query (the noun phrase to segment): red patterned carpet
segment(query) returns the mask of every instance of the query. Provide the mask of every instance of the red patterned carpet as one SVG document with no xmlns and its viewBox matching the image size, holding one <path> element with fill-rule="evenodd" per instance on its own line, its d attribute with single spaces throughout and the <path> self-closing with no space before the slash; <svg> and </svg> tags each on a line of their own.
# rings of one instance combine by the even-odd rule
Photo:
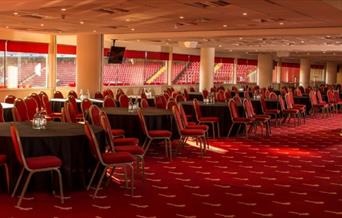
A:
<svg viewBox="0 0 342 218">
<path fill-rule="evenodd" d="M 14 208 L 16 200 L 3 193 L 0 194 L 0 217 L 136 217 L 140 218 L 149 217 L 166 217 L 243 218 L 274 217 L 279 218 L 300 217 L 333 218 L 342 216 L 342 138 L 339 134 L 342 123 L 342 114 L 326 119 L 307 119 L 307 123 L 296 128 L 292 126 L 277 128 L 273 128 L 273 136 L 268 138 L 252 137 L 248 139 L 234 138 L 210 142 L 214 152 L 209 152 L 202 160 L 196 148 L 187 147 L 170 163 L 163 158 L 163 149 L 157 149 L 149 153 L 146 162 L 146 178 L 143 183 L 140 177 L 137 178 L 135 196 L 131 198 L 128 190 L 120 188 L 118 184 L 112 183 L 99 193 L 107 197 L 93 200 L 87 192 L 73 193 L 65 193 L 70 197 L 62 207 L 58 200 L 47 193 L 32 193 L 28 196 L 34 196 L 35 200 L 27 200 L 23 201 L 23 207 L 32 207 L 32 210 L 21 210 Z"/>
</svg>

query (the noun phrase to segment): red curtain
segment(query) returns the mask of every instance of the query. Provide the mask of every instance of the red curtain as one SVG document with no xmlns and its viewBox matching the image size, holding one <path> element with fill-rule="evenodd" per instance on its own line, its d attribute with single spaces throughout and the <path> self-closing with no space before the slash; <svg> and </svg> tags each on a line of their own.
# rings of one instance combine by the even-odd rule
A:
<svg viewBox="0 0 342 218">
<path fill-rule="evenodd" d="M 36 53 L 42 53 L 47 54 L 48 52 L 48 43 L 44 43 L 28 42 L 10 41 L 8 41 L 7 44 L 7 51 L 13 52 L 17 52 Z"/>
<path fill-rule="evenodd" d="M 66 45 L 58 44 L 57 47 L 57 53 L 60 54 L 76 54 L 76 46 L 70 45 Z"/>
</svg>

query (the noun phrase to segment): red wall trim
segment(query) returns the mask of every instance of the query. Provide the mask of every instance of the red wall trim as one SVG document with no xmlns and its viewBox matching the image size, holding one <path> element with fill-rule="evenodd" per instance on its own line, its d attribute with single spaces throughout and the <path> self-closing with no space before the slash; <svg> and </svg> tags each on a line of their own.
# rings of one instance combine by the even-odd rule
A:
<svg viewBox="0 0 342 218">
<path fill-rule="evenodd" d="M 42 53 L 47 54 L 48 52 L 48 43 L 44 43 L 28 42 L 10 41 L 8 41 L 7 44 L 7 51 L 13 52 L 17 52 L 36 53 Z"/>
</svg>

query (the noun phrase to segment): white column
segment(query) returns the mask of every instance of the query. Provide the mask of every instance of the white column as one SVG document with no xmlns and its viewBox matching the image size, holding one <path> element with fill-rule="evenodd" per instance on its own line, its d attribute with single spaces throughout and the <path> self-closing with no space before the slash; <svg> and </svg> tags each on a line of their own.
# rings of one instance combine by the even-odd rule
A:
<svg viewBox="0 0 342 218">
<path fill-rule="evenodd" d="M 215 52 L 215 48 L 201 48 L 200 64 L 199 87 L 199 91 L 201 91 L 205 89 L 210 90 L 211 86 L 212 88 L 214 84 L 214 70 Z"/>
<path fill-rule="evenodd" d="M 310 84 L 310 60 L 308 59 L 301 59 L 300 62 L 300 72 L 299 81 L 299 85 L 304 86 L 302 87 L 307 88 Z"/>
<path fill-rule="evenodd" d="M 266 88 L 272 85 L 272 78 L 273 64 L 273 60 L 272 55 L 268 54 L 259 54 L 258 57 L 257 76 L 257 85 L 262 88 Z"/>
<path fill-rule="evenodd" d="M 48 81 L 47 80 L 48 87 L 50 91 L 50 96 L 52 96 L 52 95 L 56 89 L 57 71 L 57 42 L 56 35 L 51 35 L 50 38 L 49 48 L 48 55 L 49 58 L 48 59 Z"/>
<path fill-rule="evenodd" d="M 333 62 L 327 62 L 326 69 L 326 75 L 325 80 L 326 84 L 336 84 L 337 78 L 337 64 Z"/>
<path fill-rule="evenodd" d="M 238 59 L 236 58 L 234 58 L 233 73 L 233 84 L 236 84 L 237 82 L 237 71 Z"/>
<path fill-rule="evenodd" d="M 279 60 L 277 61 L 276 72 L 276 83 L 280 84 L 281 82 L 281 64 L 282 66 L 281 60 Z"/>
<path fill-rule="evenodd" d="M 89 90 L 91 96 L 94 96 L 94 92 L 101 90 L 102 76 L 102 71 L 103 49 L 103 36 L 100 34 L 82 34 L 77 36 L 77 48 L 76 71 L 76 88 L 78 93 L 82 88 L 84 91 Z"/>
<path fill-rule="evenodd" d="M 172 70 L 173 54 L 173 47 L 169 47 L 169 59 L 167 63 L 168 63 L 167 68 L 167 85 L 170 85 L 168 86 L 172 85 Z"/>
</svg>

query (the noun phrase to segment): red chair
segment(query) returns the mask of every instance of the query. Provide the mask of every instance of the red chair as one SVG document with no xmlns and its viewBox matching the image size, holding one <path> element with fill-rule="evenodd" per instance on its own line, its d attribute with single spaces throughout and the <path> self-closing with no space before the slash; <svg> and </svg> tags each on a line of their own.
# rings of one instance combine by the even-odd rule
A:
<svg viewBox="0 0 342 218">
<path fill-rule="evenodd" d="M 101 122 L 100 115 L 101 111 L 99 107 L 95 105 L 91 105 L 89 109 L 89 115 L 91 122 L 91 124 L 97 126 L 101 127 Z M 125 131 L 122 129 L 112 129 L 112 134 L 114 138 L 117 137 L 124 137 L 125 135 Z"/>
<path fill-rule="evenodd" d="M 35 99 L 34 100 L 37 102 L 37 106 L 39 112 L 42 108 L 42 104 L 41 99 L 37 93 L 33 93 L 29 96 Z"/>
<path fill-rule="evenodd" d="M 224 91 L 220 90 L 219 90 L 216 95 L 216 101 L 219 102 L 225 102 L 225 100 L 226 100 Z"/>
<path fill-rule="evenodd" d="M 70 102 L 66 101 L 65 103 L 64 101 L 64 107 L 62 109 L 62 121 L 64 122 L 73 123 L 77 123 L 76 114 L 76 113 L 73 108 Z"/>
<path fill-rule="evenodd" d="M 173 98 L 170 98 L 168 101 L 166 108 L 168 110 L 172 110 L 172 108 L 175 104 L 177 107 L 177 104 Z"/>
<path fill-rule="evenodd" d="M 55 91 L 53 97 L 53 98 L 64 99 L 64 98 L 63 94 L 59 91 Z"/>
<path fill-rule="evenodd" d="M 277 100 L 278 98 L 276 94 L 277 93 L 271 92 L 270 91 L 269 99 L 272 100 Z"/>
<path fill-rule="evenodd" d="M 190 126 L 189 125 L 186 129 L 184 126 L 181 117 L 180 113 L 177 106 L 173 106 L 172 109 L 173 114 L 176 121 L 178 132 L 180 136 L 180 137 L 179 141 L 181 145 L 184 145 L 186 143 L 186 139 L 190 137 L 193 138 L 195 138 L 198 143 L 199 141 L 199 147 L 201 151 L 201 155 L 203 156 L 205 154 L 207 146 L 206 143 L 207 143 L 206 136 L 206 130 L 204 130 L 200 128 L 193 128 Z"/>
<path fill-rule="evenodd" d="M 261 106 L 263 114 L 271 116 L 271 117 L 274 116 L 275 120 L 275 126 L 278 126 L 279 122 L 278 124 L 278 119 L 280 116 L 280 112 L 282 112 L 278 109 L 271 109 L 267 108 L 266 100 L 265 99 L 261 97 L 260 102 L 261 102 Z"/>
<path fill-rule="evenodd" d="M 6 103 L 13 104 L 16 99 L 17 98 L 13 95 L 7 95 L 4 100 L 5 102 Z"/>
<path fill-rule="evenodd" d="M 3 108 L 1 102 L 0 104 L 0 122 L 5 122 L 3 112 Z"/>
<path fill-rule="evenodd" d="M 114 94 L 112 90 L 108 88 L 107 89 L 103 91 L 103 97 L 109 96 L 113 98 L 114 98 Z"/>
<path fill-rule="evenodd" d="M 176 95 L 176 98 L 175 99 L 177 103 L 186 101 L 186 99 L 184 95 L 180 94 Z"/>
<path fill-rule="evenodd" d="M 39 111 L 38 109 L 38 105 L 35 99 L 31 97 L 26 97 L 24 100 L 26 105 L 28 117 L 28 120 L 32 120 L 35 114 Z"/>
<path fill-rule="evenodd" d="M 320 111 L 318 110 L 320 110 L 328 116 L 329 110 L 329 105 L 326 103 L 319 103 L 317 99 L 316 92 L 312 90 L 313 91 L 310 91 L 309 95 L 312 107 L 312 111 L 313 115 L 314 115 Z"/>
<path fill-rule="evenodd" d="M 95 94 L 94 98 L 96 99 L 100 99 L 100 100 L 104 98 L 104 97 L 100 91 L 96 91 L 98 92 L 95 92 Z"/>
<path fill-rule="evenodd" d="M 190 87 L 189 90 L 191 92 L 195 92 L 195 91 L 194 87 Z"/>
<path fill-rule="evenodd" d="M 109 95 L 106 95 L 103 102 L 103 107 L 116 107 L 116 105 L 115 101 L 113 97 Z"/>
<path fill-rule="evenodd" d="M 279 102 L 281 110 L 282 115 L 284 116 L 283 123 L 285 122 L 288 117 L 288 121 L 289 123 L 292 118 L 297 118 L 298 122 L 298 126 L 300 122 L 300 113 L 299 109 L 291 108 L 287 108 L 285 107 L 285 103 L 282 96 L 280 94 L 279 96 Z M 296 122 L 294 122 L 295 127 L 296 126 Z"/>
<path fill-rule="evenodd" d="M 168 156 L 171 161 L 172 159 L 172 147 L 171 140 L 172 132 L 168 130 L 148 130 L 145 120 L 142 110 L 138 110 L 138 115 L 141 127 L 143 132 L 146 136 L 145 140 L 142 146 L 143 146 L 144 150 L 144 157 L 147 152 L 153 140 L 164 140 L 165 146 L 165 154 L 167 158 Z"/>
<path fill-rule="evenodd" d="M 215 127 L 216 125 L 217 133 L 217 137 L 220 138 L 220 130 L 219 121 L 219 117 L 210 116 L 206 117 L 202 116 L 202 115 L 199 103 L 197 99 L 194 99 L 193 101 L 193 105 L 196 117 L 197 122 L 200 124 L 210 124 L 212 127 L 213 138 L 215 138 Z"/>
<path fill-rule="evenodd" d="M 202 92 L 203 98 L 206 99 L 208 98 L 209 94 L 208 90 L 204 89 Z"/>
<path fill-rule="evenodd" d="M 261 128 L 261 131 L 263 135 L 263 126 L 265 126 L 266 131 L 265 135 L 268 136 L 272 135 L 271 134 L 271 130 L 270 123 L 271 116 L 267 115 L 259 115 L 255 114 L 253 106 L 251 101 L 248 97 L 243 100 L 243 104 L 246 115 L 246 117 L 251 119 L 252 121 L 253 119 L 253 124 L 256 132 L 258 124 Z"/>
<path fill-rule="evenodd" d="M 233 98 L 234 101 L 238 104 L 242 104 L 242 100 L 239 95 L 237 92 Z"/>
<path fill-rule="evenodd" d="M 142 174 L 144 177 L 144 150 L 140 146 L 136 144 L 128 145 L 116 145 L 116 141 L 112 134 L 112 131 L 110 123 L 106 113 L 100 111 L 101 127 L 105 130 L 107 138 L 107 142 L 111 151 L 123 152 L 127 152 L 135 156 L 137 160 L 137 171 L 139 172 L 140 166 L 141 164 Z"/>
<path fill-rule="evenodd" d="M 72 109 L 75 113 L 76 115 L 76 119 L 79 120 L 83 120 L 83 116 L 82 112 L 80 112 L 77 105 L 76 98 L 75 99 L 74 95 L 68 95 L 68 100 L 71 105 Z"/>
<path fill-rule="evenodd" d="M 119 97 L 119 101 L 120 107 L 128 108 L 129 104 L 129 99 L 127 95 L 123 94 Z"/>
<path fill-rule="evenodd" d="M 141 108 L 148 108 L 149 106 L 149 104 L 146 98 L 141 98 L 140 105 Z"/>
<path fill-rule="evenodd" d="M 248 138 L 248 134 L 249 130 L 247 129 L 248 125 L 252 126 L 254 121 L 253 119 L 245 117 L 240 117 L 236 101 L 232 99 L 230 99 L 228 103 L 228 107 L 230 112 L 230 115 L 232 123 L 228 132 L 227 137 L 229 137 L 233 128 L 235 124 L 237 124 L 239 125 L 238 130 L 238 134 L 242 125 L 244 125 L 245 129 L 246 138 Z"/>
<path fill-rule="evenodd" d="M 229 100 L 231 97 L 231 93 L 229 89 L 227 89 L 224 94 L 225 94 L 225 100 L 228 101 L 229 101 Z"/>
<path fill-rule="evenodd" d="M 29 117 L 27 108 L 26 104 L 24 100 L 20 98 L 17 98 L 14 102 L 14 107 L 12 109 L 12 114 L 14 121 L 25 121 L 29 120 Z"/>
<path fill-rule="evenodd" d="M 12 194 L 12 197 L 14 197 L 21 181 L 25 171 L 29 172 L 28 176 L 26 180 L 18 201 L 16 207 L 20 207 L 22 201 L 26 192 L 29 183 L 31 178 L 34 173 L 42 172 L 53 171 L 57 172 L 59 181 L 60 195 L 61 202 L 63 205 L 64 201 L 62 177 L 59 169 L 62 165 L 62 161 L 58 157 L 49 155 L 45 156 L 25 157 L 20 139 L 19 134 L 16 127 L 14 123 L 11 123 L 10 128 L 12 142 L 17 159 L 22 166 L 23 167 Z"/>
<path fill-rule="evenodd" d="M 74 90 L 70 90 L 68 93 L 68 96 L 70 96 L 70 95 L 74 97 L 76 100 L 77 98 L 78 97 L 76 92 Z"/>
<path fill-rule="evenodd" d="M 100 166 L 100 165 L 104 167 L 92 198 L 95 199 L 100 188 L 104 177 L 109 168 L 111 169 L 110 178 L 111 178 L 115 168 L 118 166 L 123 167 L 126 180 L 126 188 L 128 185 L 127 172 L 127 168 L 130 168 L 130 172 L 131 176 L 130 180 L 131 184 L 131 197 L 134 193 L 134 174 L 133 163 L 135 160 L 131 154 L 127 152 L 114 152 L 116 151 L 102 153 L 98 144 L 97 139 L 93 131 L 86 121 L 84 128 L 86 135 L 89 141 L 90 147 L 92 154 L 97 161 L 97 163 L 86 190 L 89 190 L 92 184 L 96 174 Z"/>
<path fill-rule="evenodd" d="M 7 159 L 6 155 L 4 155 L 0 154 L 0 166 L 3 166 L 5 171 L 6 181 L 7 191 L 9 192 L 10 190 L 10 186 L 9 188 L 10 184 L 9 171 L 7 163 Z"/>
<path fill-rule="evenodd" d="M 183 106 L 179 106 L 181 107 L 178 107 L 182 121 L 183 125 L 184 128 L 197 129 L 202 129 L 206 131 L 207 132 L 209 128 L 208 125 L 201 125 L 197 124 L 194 122 L 188 122 L 187 116 L 184 110 Z"/>
<path fill-rule="evenodd" d="M 294 103 L 293 95 L 292 91 L 290 91 L 286 94 L 285 95 L 285 100 L 287 109 L 297 109 L 299 112 L 299 118 L 302 118 L 304 121 L 305 124 L 306 111 L 306 107 L 305 105 L 295 104 Z"/>
<path fill-rule="evenodd" d="M 327 103 L 327 102 L 323 100 L 320 90 L 317 90 L 316 95 L 317 95 L 318 103 L 321 104 L 328 104 L 329 112 L 329 114 L 331 114 L 330 112 L 334 110 L 334 103 Z"/>
<path fill-rule="evenodd" d="M 51 118 L 52 119 L 57 119 L 61 120 L 62 116 L 62 113 L 60 112 L 52 112 L 51 106 L 47 95 L 43 95 L 41 96 L 42 98 L 42 106 L 43 108 L 46 112 L 47 116 Z"/>
<path fill-rule="evenodd" d="M 338 109 L 341 110 L 342 106 L 341 108 L 342 102 L 341 98 L 340 100 L 340 95 L 338 90 L 335 90 L 334 93 L 334 100 L 338 111 Z"/>
<path fill-rule="evenodd" d="M 82 100 L 81 105 L 81 109 L 83 116 L 83 120 L 86 120 L 87 117 L 89 112 L 89 109 L 92 104 L 92 102 L 87 98 L 86 98 Z"/>
</svg>

